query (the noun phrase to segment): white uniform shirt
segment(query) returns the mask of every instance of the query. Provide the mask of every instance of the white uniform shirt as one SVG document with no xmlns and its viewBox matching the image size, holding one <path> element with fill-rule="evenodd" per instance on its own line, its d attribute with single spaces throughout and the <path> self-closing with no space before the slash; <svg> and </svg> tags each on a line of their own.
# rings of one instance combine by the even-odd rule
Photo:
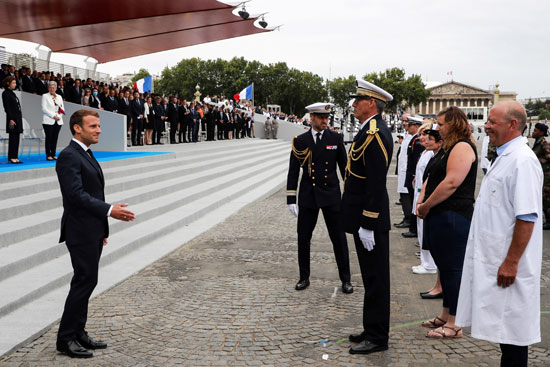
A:
<svg viewBox="0 0 550 367">
<path fill-rule="evenodd" d="M 543 174 L 539 161 L 528 146 L 526 137 L 522 137 L 510 143 L 489 168 L 482 182 L 479 195 L 476 202 L 467 244 L 457 310 L 456 324 L 460 326 L 471 326 L 472 337 L 498 343 L 522 346 L 530 345 L 541 341 L 540 326 L 540 281 L 542 257 L 542 194 Z M 497 287 L 497 272 L 506 256 L 512 240 L 516 216 L 536 213 L 538 217 L 530 240 L 518 264 L 518 272 L 514 283 L 507 288 Z"/>
<path fill-rule="evenodd" d="M 412 135 L 405 133 L 401 146 L 398 158 L 398 181 L 397 192 L 399 193 L 408 194 L 408 190 L 405 186 L 405 182 L 407 166 L 407 149 L 411 139 L 412 139 Z"/>
</svg>

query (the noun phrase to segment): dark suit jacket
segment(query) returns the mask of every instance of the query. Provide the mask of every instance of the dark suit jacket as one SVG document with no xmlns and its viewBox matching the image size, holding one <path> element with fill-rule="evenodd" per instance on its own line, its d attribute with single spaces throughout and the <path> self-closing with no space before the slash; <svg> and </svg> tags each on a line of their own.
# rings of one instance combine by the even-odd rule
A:
<svg viewBox="0 0 550 367">
<path fill-rule="evenodd" d="M 316 145 L 310 130 L 293 139 L 293 150 L 290 155 L 289 170 L 287 178 L 287 204 L 296 204 L 296 196 L 300 167 L 304 168 L 298 195 L 298 205 L 302 207 L 315 208 L 337 206 L 339 210 L 341 199 L 340 182 L 337 173 L 337 167 L 343 178 L 347 157 L 342 135 L 328 129 L 323 132 L 322 140 Z M 307 152 L 302 156 L 294 153 L 298 151 L 311 152 L 311 159 L 304 159 Z"/>
<path fill-rule="evenodd" d="M 25 92 L 31 93 L 35 93 L 36 91 L 36 89 L 33 81 L 31 77 L 31 76 L 24 75 L 22 78 L 22 90 Z"/>
<path fill-rule="evenodd" d="M 60 242 L 66 241 L 68 245 L 81 244 L 96 244 L 104 238 L 109 237 L 109 231 L 107 214 L 111 205 L 105 203 L 104 188 L 105 184 L 102 170 L 98 163 L 92 158 L 76 142 L 71 141 L 69 145 L 60 153 L 56 165 L 56 170 L 62 195 L 64 211 L 61 222 Z"/>
<path fill-rule="evenodd" d="M 130 101 L 128 98 L 128 104 L 126 104 L 126 102 L 124 98 L 122 98 L 118 100 L 118 113 L 124 115 L 126 115 L 128 118 L 128 122 L 131 117 L 130 114 Z"/>
<path fill-rule="evenodd" d="M 167 113 L 168 121 L 170 121 L 172 123 L 177 123 L 179 120 L 179 113 L 177 103 L 175 106 L 174 103 L 170 102 L 168 105 Z"/>
<path fill-rule="evenodd" d="M 105 99 L 105 103 L 103 106 L 103 107 L 106 111 L 115 112 L 115 113 L 118 112 L 118 101 L 116 97 L 112 97 L 110 96 Z"/>
<path fill-rule="evenodd" d="M 137 121 L 139 117 L 139 115 L 144 115 L 144 111 L 145 101 L 135 99 L 130 102 L 130 115 L 133 121 Z"/>
<path fill-rule="evenodd" d="M 83 87 L 79 87 L 79 91 L 78 92 L 75 86 L 71 86 L 66 88 L 66 100 L 73 103 L 78 104 L 82 104 Z"/>
<path fill-rule="evenodd" d="M 407 165 L 405 181 L 405 186 L 411 190 L 412 190 L 412 182 L 415 176 L 416 171 L 416 167 L 422 152 L 426 149 L 421 144 L 418 135 L 415 135 L 410 141 L 407 150 Z"/>
<path fill-rule="evenodd" d="M 6 88 L 2 94 L 2 99 L 4 108 L 6 115 L 6 132 L 14 132 L 23 133 L 23 124 L 21 108 L 19 100 L 14 91 L 8 88 Z M 9 123 L 11 119 L 17 124 L 12 130 Z"/>
<path fill-rule="evenodd" d="M 64 101 L 65 99 L 65 87 L 62 88 L 64 89 L 62 89 L 58 87 L 56 91 L 56 95 L 57 94 L 61 96 Z"/>
<path fill-rule="evenodd" d="M 386 187 L 386 181 L 388 168 L 391 162 L 393 151 L 393 141 L 390 130 L 379 114 L 374 117 L 376 127 L 374 131 L 370 131 L 370 121 L 361 129 L 355 137 L 352 149 L 358 149 L 362 147 L 370 135 L 374 137 L 368 146 L 364 146 L 362 150 L 348 156 L 348 166 L 342 200 L 342 216 L 344 230 L 349 233 L 356 234 L 360 227 L 375 231 L 390 231 L 389 199 Z"/>
<path fill-rule="evenodd" d="M 43 80 L 37 78 L 35 79 L 34 80 L 34 84 L 35 90 L 38 95 L 42 95 L 46 93 L 48 93 L 48 87 L 45 85 Z"/>
</svg>

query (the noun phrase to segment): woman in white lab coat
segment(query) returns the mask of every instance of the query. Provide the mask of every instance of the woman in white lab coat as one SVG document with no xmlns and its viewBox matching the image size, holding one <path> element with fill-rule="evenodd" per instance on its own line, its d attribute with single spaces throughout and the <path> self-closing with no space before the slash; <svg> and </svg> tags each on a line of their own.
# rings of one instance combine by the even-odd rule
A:
<svg viewBox="0 0 550 367">
<path fill-rule="evenodd" d="M 400 223 L 394 224 L 397 228 L 408 228 L 410 224 L 410 220 L 411 214 L 405 212 L 408 205 L 406 203 L 406 199 L 404 196 L 409 195 L 408 190 L 405 186 L 405 182 L 407 166 L 407 148 L 412 137 L 413 136 L 405 132 L 399 153 L 397 161 L 397 170 L 398 180 L 397 191 L 400 195 L 401 204 L 403 208 L 404 214 L 404 218 Z M 406 132 L 408 128 L 406 118 L 405 116 L 403 119 L 403 126 Z"/>
<path fill-rule="evenodd" d="M 56 160 L 56 149 L 59 132 L 63 123 L 62 116 L 65 114 L 64 109 L 64 105 L 62 97 L 56 93 L 57 87 L 57 83 L 51 80 L 48 85 L 48 93 L 43 94 L 41 103 L 43 115 L 43 119 L 42 123 L 45 135 L 45 147 L 46 159 L 50 161 Z"/>
</svg>

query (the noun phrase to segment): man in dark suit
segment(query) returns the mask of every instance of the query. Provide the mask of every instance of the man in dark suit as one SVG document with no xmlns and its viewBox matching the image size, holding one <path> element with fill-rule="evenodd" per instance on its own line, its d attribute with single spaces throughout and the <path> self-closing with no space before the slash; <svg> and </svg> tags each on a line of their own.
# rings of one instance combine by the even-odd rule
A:
<svg viewBox="0 0 550 367">
<path fill-rule="evenodd" d="M 298 257 L 300 278 L 294 289 L 299 290 L 305 289 L 309 286 L 310 264 L 310 243 L 313 231 L 316 225 L 320 208 L 322 211 L 332 244 L 344 293 L 353 293 L 353 288 L 350 281 L 349 255 L 346 237 L 340 223 L 340 212 L 341 198 L 340 185 L 337 172 L 337 165 L 343 178 L 346 162 L 346 152 L 343 140 L 343 136 L 327 128 L 330 111 L 333 105 L 329 103 L 316 103 L 306 107 L 312 116 L 312 129 L 293 139 L 287 182 L 287 203 L 292 214 L 298 218 L 297 228 L 298 236 Z M 303 171 L 298 198 L 298 209 L 296 205 L 297 190 L 300 167 Z"/>
<path fill-rule="evenodd" d="M 145 104 L 140 98 L 139 92 L 135 91 L 134 94 L 134 98 L 131 102 L 130 113 L 132 121 L 132 130 L 131 137 L 133 146 L 139 145 L 143 145 L 141 138 L 143 132 L 144 126 L 144 120 Z"/>
<path fill-rule="evenodd" d="M 168 120 L 170 123 L 170 144 L 177 144 L 176 138 L 176 134 L 178 126 L 179 116 L 179 111 L 176 97 L 171 97 L 168 105 L 167 114 Z"/>
<path fill-rule="evenodd" d="M 103 105 L 105 110 L 110 112 L 117 113 L 119 108 L 118 105 L 118 101 L 115 95 L 115 90 L 110 88 L 109 92 L 109 96 L 105 99 L 106 103 Z"/>
<path fill-rule="evenodd" d="M 65 88 L 63 79 L 60 79 L 58 82 L 58 86 L 56 92 L 56 94 L 60 95 L 64 101 L 65 99 Z"/>
<path fill-rule="evenodd" d="M 25 92 L 29 93 L 36 94 L 36 89 L 33 80 L 32 80 L 30 68 L 24 67 L 22 71 L 22 90 Z"/>
<path fill-rule="evenodd" d="M 48 90 L 47 81 L 44 73 L 41 73 L 38 78 L 34 79 L 34 84 L 35 90 L 38 95 L 42 95 L 48 92 Z"/>
<path fill-rule="evenodd" d="M 103 171 L 88 146 L 97 143 L 101 132 L 98 112 L 90 110 L 78 110 L 70 118 L 70 128 L 73 138 L 69 145 L 59 154 L 56 169 L 62 195 L 64 211 L 62 216 L 60 242 L 65 242 L 70 254 L 74 272 L 69 293 L 67 297 L 57 336 L 57 350 L 71 357 L 80 358 L 88 358 L 94 356 L 88 349 L 104 349 L 108 345 L 88 335 L 85 328 L 87 319 L 88 301 L 97 283 L 99 262 L 103 246 L 107 245 L 107 239 L 109 234 L 108 217 L 124 221 L 132 221 L 135 217 L 132 212 L 124 208 L 127 204 L 111 205 L 105 202 L 104 187 L 105 185 Z"/>
<path fill-rule="evenodd" d="M 178 118 L 179 122 L 178 133 L 178 142 L 181 143 L 185 143 L 187 142 L 186 137 L 187 127 L 189 116 L 189 108 L 188 108 L 186 100 L 180 100 L 180 103 L 178 107 Z"/>
<path fill-rule="evenodd" d="M 361 124 L 360 130 L 354 138 L 348 157 L 345 178 L 344 192 L 342 200 L 342 219 L 345 231 L 353 235 L 365 292 L 363 310 L 363 332 L 349 336 L 350 341 L 358 344 L 350 349 L 351 354 L 366 354 L 386 350 L 388 346 L 390 311 L 389 233 L 390 227 L 389 199 L 386 187 L 387 171 L 392 158 L 393 144 L 391 133 L 381 115 L 385 104 L 394 98 L 382 89 L 363 80 L 357 80 L 357 91 L 353 105 L 355 116 Z"/>
<path fill-rule="evenodd" d="M 83 89 L 81 85 L 81 80 L 77 78 L 74 82 L 74 86 L 68 87 L 67 89 L 67 93 L 66 95 L 67 101 L 77 104 L 82 104 L 82 101 Z"/>
<path fill-rule="evenodd" d="M 417 133 L 419 128 L 423 121 L 423 118 L 413 116 L 409 116 L 408 119 L 409 133 L 413 135 L 407 147 L 407 166 L 405 180 L 405 186 L 409 193 L 407 198 L 410 202 L 408 207 L 412 208 L 412 206 L 414 199 L 414 188 L 413 181 L 415 177 L 417 164 L 423 151 L 425 150 L 421 143 Z M 403 237 L 408 238 L 412 238 L 417 237 L 417 222 L 416 215 L 410 214 L 411 219 L 408 232 L 402 234 Z"/>
</svg>

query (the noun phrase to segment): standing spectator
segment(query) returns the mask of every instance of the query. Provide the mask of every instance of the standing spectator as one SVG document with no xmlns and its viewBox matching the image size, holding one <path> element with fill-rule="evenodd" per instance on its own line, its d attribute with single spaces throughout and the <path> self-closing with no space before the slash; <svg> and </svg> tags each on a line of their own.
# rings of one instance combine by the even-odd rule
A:
<svg viewBox="0 0 550 367">
<path fill-rule="evenodd" d="M 274 117 L 272 121 L 272 125 L 271 130 L 272 137 L 273 139 L 277 139 L 277 135 L 278 131 L 279 121 L 278 117 Z"/>
<path fill-rule="evenodd" d="M 42 95 L 46 93 L 48 93 L 48 81 L 47 81 L 44 73 L 40 73 L 38 78 L 35 79 L 35 88 L 36 92 L 38 95 Z"/>
<path fill-rule="evenodd" d="M 207 134 L 207 141 L 214 141 L 215 125 L 215 117 L 217 113 L 217 108 L 215 108 L 213 104 L 210 102 L 210 104 L 206 106 L 207 110 L 206 114 Z"/>
<path fill-rule="evenodd" d="M 270 117 L 267 117 L 265 123 L 265 137 L 266 139 L 270 139 L 272 128 L 272 123 Z"/>
<path fill-rule="evenodd" d="M 110 88 L 109 93 L 109 97 L 106 98 L 106 102 L 104 105 L 105 110 L 110 112 L 117 113 L 119 108 L 118 105 L 118 101 L 115 95 L 115 90 Z"/>
<path fill-rule="evenodd" d="M 82 98 L 82 105 L 90 107 L 90 103 L 89 103 L 91 95 L 91 91 L 89 88 L 85 88 L 84 90 L 84 94 Z"/>
<path fill-rule="evenodd" d="M 393 225 L 397 228 L 408 228 L 411 224 L 411 214 L 412 210 L 411 206 L 412 200 L 410 200 L 408 190 L 405 184 L 408 158 L 407 157 L 408 149 L 407 149 L 412 138 L 412 135 L 408 133 L 408 117 L 403 117 L 402 125 L 405 130 L 402 143 L 401 143 L 397 162 L 398 176 L 398 185 L 397 190 L 400 196 L 400 201 L 404 216 L 401 222 Z"/>
<path fill-rule="evenodd" d="M 142 137 L 144 126 L 144 117 L 145 109 L 143 101 L 140 98 L 139 92 L 134 92 L 134 97 L 131 103 L 130 109 L 130 113 L 132 121 L 132 130 L 131 135 L 132 145 L 134 146 L 138 145 L 139 146 L 143 145 Z"/>
<path fill-rule="evenodd" d="M 154 100 L 153 107 L 154 123 L 153 127 L 152 140 L 152 144 L 158 144 L 162 145 L 161 140 L 161 136 L 164 129 L 164 118 L 165 114 L 164 109 L 161 103 L 161 97 L 156 96 Z"/>
<path fill-rule="evenodd" d="M 250 128 L 252 136 L 252 138 L 255 138 L 254 123 L 255 116 L 255 112 L 254 111 L 251 113 L 250 124 Z"/>
<path fill-rule="evenodd" d="M 198 122 L 199 116 L 195 108 L 195 103 L 191 102 L 189 106 L 189 112 L 188 131 L 188 135 L 187 137 L 189 142 L 197 142 L 196 136 L 196 132 L 198 129 Z"/>
<path fill-rule="evenodd" d="M 49 82 L 48 93 L 42 95 L 42 104 L 43 119 L 42 123 L 45 135 L 45 145 L 46 159 L 50 161 L 56 160 L 56 149 L 59 132 L 63 123 L 62 117 L 65 113 L 63 100 L 60 95 L 56 95 L 57 83 L 52 81 L 53 82 Z"/>
<path fill-rule="evenodd" d="M 443 308 L 440 314 L 432 320 L 424 322 L 422 326 L 435 329 L 428 332 L 427 337 L 434 338 L 462 338 L 462 329 L 455 325 L 456 311 L 467 239 L 473 212 L 474 196 L 478 162 L 476 149 L 466 115 L 459 107 L 451 106 L 439 113 L 437 117 L 439 131 L 444 142 L 443 148 L 445 152 L 444 157 L 432 167 L 419 199 L 417 214 L 420 218 L 425 220 L 424 235 L 424 241 L 428 241 L 430 251 L 439 271 L 443 292 Z"/>
<path fill-rule="evenodd" d="M 25 92 L 29 93 L 36 94 L 36 89 L 33 81 L 31 77 L 31 72 L 30 68 L 25 67 L 23 68 L 22 83 L 22 90 Z"/>
<path fill-rule="evenodd" d="M 81 80 L 77 78 L 74 82 L 74 86 L 68 88 L 67 95 L 66 97 L 67 101 L 77 104 L 81 104 L 82 100 L 83 90 L 81 84 Z"/>
<path fill-rule="evenodd" d="M 528 346 L 541 341 L 540 326 L 540 283 L 542 259 L 542 211 L 541 204 L 543 173 L 539 162 L 522 135 L 527 119 L 525 110 L 521 104 L 515 101 L 497 103 L 490 111 L 485 128 L 491 140 L 497 147 L 497 157 L 484 177 L 476 203 L 468 240 L 460 290 L 456 323 L 461 326 L 471 326 L 472 337 L 498 343 L 502 351 L 501 366 L 528 367 Z"/>
<path fill-rule="evenodd" d="M 103 109 L 101 105 L 101 102 L 99 98 L 99 94 L 97 88 L 94 87 L 90 96 L 89 97 L 89 106 L 93 108 L 99 109 Z"/>
<path fill-rule="evenodd" d="M 543 227 L 544 230 L 550 230 L 550 221 L 548 218 L 550 206 L 550 144 L 546 141 L 545 137 L 548 136 L 548 125 L 541 123 L 537 123 L 533 131 L 532 136 L 535 140 L 534 144 L 532 148 L 540 163 L 544 174 L 543 197 L 542 206 L 543 204 L 543 213 L 545 221 Z"/>
<path fill-rule="evenodd" d="M 168 120 L 170 123 L 170 144 L 177 144 L 176 137 L 177 130 L 179 118 L 179 111 L 177 103 L 177 97 L 170 97 L 171 102 L 168 105 L 167 114 Z"/>
<path fill-rule="evenodd" d="M 178 135 L 178 143 L 187 143 L 186 136 L 190 118 L 190 111 L 186 100 L 182 100 L 180 104 L 178 110 L 178 118 L 179 122 Z"/>
<path fill-rule="evenodd" d="M 146 144 L 151 146 L 152 142 L 151 140 L 152 136 L 155 116 L 154 115 L 152 100 L 152 97 L 148 96 L 146 100 L 146 102 L 144 106 L 144 118 L 145 116 L 144 126 L 146 137 Z"/>
<path fill-rule="evenodd" d="M 56 94 L 61 96 L 64 101 L 65 99 L 65 90 L 63 78 L 58 81 L 58 86 L 56 92 Z"/>
<path fill-rule="evenodd" d="M 220 106 L 219 109 L 217 119 L 217 139 L 219 140 L 223 140 L 224 138 L 224 128 L 225 114 L 223 108 L 223 106 Z"/>
<path fill-rule="evenodd" d="M 11 76 L 7 76 L 3 81 L 4 89 L 5 89 L 2 95 L 3 104 L 6 115 L 6 131 L 9 135 L 8 148 L 8 161 L 13 164 L 23 163 L 18 158 L 19 143 L 20 139 L 20 134 L 23 133 L 23 121 L 21 107 L 19 100 L 14 91 L 17 86 L 15 78 Z"/>
</svg>

